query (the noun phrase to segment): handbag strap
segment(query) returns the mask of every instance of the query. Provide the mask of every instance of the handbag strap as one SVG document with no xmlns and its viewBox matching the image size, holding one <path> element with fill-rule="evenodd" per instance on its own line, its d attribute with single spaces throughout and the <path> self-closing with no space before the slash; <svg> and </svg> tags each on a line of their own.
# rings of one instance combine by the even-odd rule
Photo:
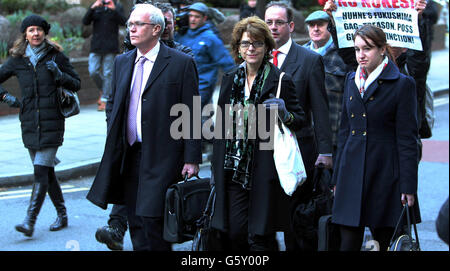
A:
<svg viewBox="0 0 450 271">
<path fill-rule="evenodd" d="M 414 209 L 411 213 L 412 217 L 414 222 L 412 223 L 411 223 L 410 216 L 409 208 L 406 203 L 406 209 L 408 225 L 408 233 L 410 237 L 412 237 L 411 230 L 411 224 L 413 225 L 415 235 L 415 239 L 418 247 L 420 248 L 419 237 L 418 238 L 418 233 L 415 221 L 416 221 L 415 216 Z"/>
<path fill-rule="evenodd" d="M 277 89 L 276 98 L 279 98 L 280 96 L 281 89 L 281 85 L 282 79 L 285 73 L 286 72 L 281 72 L 279 79 L 278 85 Z"/>
<path fill-rule="evenodd" d="M 284 131 L 282 127 L 282 122 L 278 114 L 278 111 L 276 111 L 276 117 L 275 126 L 278 126 L 279 130 L 280 130 L 281 134 L 284 134 Z M 281 87 L 282 79 L 285 73 L 286 72 L 281 72 L 279 79 L 279 80 L 277 88 L 276 98 L 278 98 L 280 97 Z"/>
<path fill-rule="evenodd" d="M 215 186 L 212 186 L 210 193 L 210 194 L 207 201 L 206 206 L 203 212 L 203 215 L 211 217 L 212 216 L 214 212 L 215 200 Z"/>
<path fill-rule="evenodd" d="M 411 222 L 409 208 L 408 204 L 406 203 L 403 208 L 398 221 L 395 228 L 393 235 L 391 238 L 389 247 L 390 245 L 391 247 L 393 243 L 397 234 L 403 218 L 406 212 L 407 228 L 407 234 L 412 240 L 411 227 Z M 415 215 L 413 210 L 412 215 L 412 216 L 414 220 L 413 226 L 415 234 L 416 242 L 419 248 L 420 248 L 420 244 L 419 242 L 417 229 L 415 221 Z"/>
<path fill-rule="evenodd" d="M 393 243 L 397 234 L 402 221 L 403 215 L 404 217 L 405 209 L 406 206 L 405 205 L 401 212 L 400 216 L 398 220 L 392 236 L 389 245 L 390 243 L 389 247 L 392 246 Z"/>
</svg>

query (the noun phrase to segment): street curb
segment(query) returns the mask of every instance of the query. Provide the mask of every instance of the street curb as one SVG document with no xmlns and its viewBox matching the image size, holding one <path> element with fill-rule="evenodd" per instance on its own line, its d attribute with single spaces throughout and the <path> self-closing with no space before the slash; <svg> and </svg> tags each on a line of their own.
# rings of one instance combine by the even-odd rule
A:
<svg viewBox="0 0 450 271">
<path fill-rule="evenodd" d="M 65 166 L 65 167 L 59 170 L 57 169 L 55 173 L 59 181 L 63 182 L 66 181 L 79 179 L 92 176 L 95 176 L 100 163 L 100 161 L 94 161 L 94 162 L 83 164 Z M 31 185 L 34 180 L 34 174 L 19 174 L 19 175 L 4 177 L 0 177 L 0 188 Z M 206 162 L 201 164 L 199 169 L 203 169 L 211 166 L 209 161 Z"/>
<path fill-rule="evenodd" d="M 438 97 L 443 96 L 449 93 L 449 87 L 447 86 L 446 88 L 438 89 L 440 90 L 433 91 L 433 95 L 435 98 Z"/>
<path fill-rule="evenodd" d="M 63 168 L 58 170 L 57 167 L 55 173 L 59 181 L 64 182 L 64 181 L 73 180 L 89 176 L 94 176 L 98 168 L 100 161 L 95 162 L 91 162 L 83 164 L 74 164 L 66 166 Z M 30 185 L 34 182 L 34 177 L 33 173 L 27 173 L 25 174 L 21 174 L 5 177 L 0 177 L 0 187 L 6 187 L 21 186 Z"/>
</svg>

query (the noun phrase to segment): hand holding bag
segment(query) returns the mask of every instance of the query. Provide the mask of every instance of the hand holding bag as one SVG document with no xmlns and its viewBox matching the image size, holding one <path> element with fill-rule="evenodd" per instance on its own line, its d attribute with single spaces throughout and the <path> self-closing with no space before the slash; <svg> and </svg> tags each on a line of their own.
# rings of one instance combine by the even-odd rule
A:
<svg viewBox="0 0 450 271">
<path fill-rule="evenodd" d="M 193 239 L 197 228 L 196 225 L 196 221 L 200 218 L 205 207 L 210 193 L 210 178 L 199 178 L 189 181 L 186 176 L 184 181 L 171 185 L 167 191 L 165 200 L 164 223 L 163 237 L 167 242 L 180 243 Z"/>
<path fill-rule="evenodd" d="M 284 191 L 287 195 L 291 196 L 297 188 L 299 186 L 306 180 L 306 172 L 298 144 L 296 136 L 289 128 L 285 126 L 283 122 L 277 118 L 275 123 L 274 140 L 274 152 L 273 156 L 280 183 Z M 280 97 L 282 79 L 285 73 L 283 71 L 280 75 L 277 91 L 276 98 Z"/>
<path fill-rule="evenodd" d="M 415 234 L 415 239 L 413 239 L 411 232 L 411 220 L 410 216 L 409 207 L 406 202 L 402 211 L 399 219 L 396 226 L 387 251 L 420 251 L 420 247 L 418 234 L 415 222 L 413 226 Z M 406 218 L 407 224 L 406 233 L 403 234 L 396 238 L 399 232 L 405 213 L 406 213 Z M 414 221 L 416 221 L 414 215 L 414 211 L 411 212 Z"/>
<path fill-rule="evenodd" d="M 76 93 L 59 86 L 57 89 L 58 101 L 58 106 L 61 114 L 66 118 L 79 114 L 80 110 L 80 104 L 78 96 Z M 53 62 L 57 58 L 55 54 L 52 58 Z"/>
</svg>

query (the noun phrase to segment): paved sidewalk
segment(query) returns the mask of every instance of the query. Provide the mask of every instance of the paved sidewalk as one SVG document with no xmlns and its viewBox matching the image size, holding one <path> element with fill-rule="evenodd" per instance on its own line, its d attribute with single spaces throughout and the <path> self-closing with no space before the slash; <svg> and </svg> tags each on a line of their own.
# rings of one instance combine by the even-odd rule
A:
<svg viewBox="0 0 450 271">
<path fill-rule="evenodd" d="M 90 105 L 88 106 L 83 106 L 79 115 L 67 119 L 64 144 L 58 151 L 57 156 L 62 162 L 55 168 L 58 176 L 61 180 L 75 179 L 81 176 L 87 176 L 95 174 L 103 152 L 106 135 L 106 130 L 105 113 L 96 111 L 96 105 Z M 21 138 L 20 124 L 17 115 L 0 117 L 0 187 L 5 186 L 27 185 L 31 183 L 33 179 L 33 168 L 27 151 L 24 147 Z M 448 94 L 449 82 L 449 49 L 433 52 L 430 71 L 428 78 L 428 84 L 435 94 L 437 96 Z M 447 49 L 448 48 L 448 33 L 447 35 Z"/>
<path fill-rule="evenodd" d="M 96 104 L 95 105 L 82 106 L 80 114 L 66 119 L 66 128 L 63 145 L 59 148 L 57 156 L 62 162 L 55 167 L 59 179 L 70 179 L 94 174 L 102 155 L 106 137 L 106 124 L 104 112 L 98 112 Z M 33 178 L 33 167 L 27 150 L 24 146 L 21 137 L 20 123 L 16 114 L 8 116 L 0 117 L 0 137 L 1 141 L 0 146 L 0 186 L 22 185 L 30 183 Z"/>
</svg>

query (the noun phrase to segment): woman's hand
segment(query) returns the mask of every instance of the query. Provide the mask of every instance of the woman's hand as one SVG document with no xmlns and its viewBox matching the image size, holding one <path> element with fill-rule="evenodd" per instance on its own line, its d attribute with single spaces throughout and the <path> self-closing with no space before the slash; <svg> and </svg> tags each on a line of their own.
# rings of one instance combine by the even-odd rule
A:
<svg viewBox="0 0 450 271">
<path fill-rule="evenodd" d="M 56 61 L 51 60 L 46 62 L 47 68 L 50 72 L 51 71 L 54 76 L 56 81 L 59 81 L 62 77 L 62 73 L 58 67 L 58 65 L 54 62 Z"/>
<path fill-rule="evenodd" d="M 3 100 L 7 93 L 7 92 L 0 84 L 0 102 L 3 101 Z"/>
<path fill-rule="evenodd" d="M 409 207 L 413 206 L 414 204 L 415 199 L 413 194 L 406 194 L 402 193 L 401 196 L 401 201 L 404 206 L 407 202 Z"/>
<path fill-rule="evenodd" d="M 276 105 L 278 109 L 278 114 L 282 122 L 284 123 L 288 121 L 290 117 L 290 115 L 286 108 L 284 100 L 277 98 L 272 94 L 270 94 L 269 99 L 266 100 L 262 103 L 265 105 L 266 109 L 271 109 L 271 107 Z"/>
</svg>

